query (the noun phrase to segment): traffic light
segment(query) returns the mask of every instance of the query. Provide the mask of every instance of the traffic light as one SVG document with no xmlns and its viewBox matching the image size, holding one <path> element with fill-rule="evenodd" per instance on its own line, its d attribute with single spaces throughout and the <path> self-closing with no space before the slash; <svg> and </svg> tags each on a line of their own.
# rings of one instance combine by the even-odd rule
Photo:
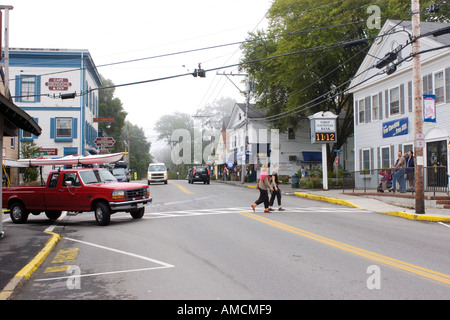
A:
<svg viewBox="0 0 450 320">
<path fill-rule="evenodd" d="M 204 69 L 198 69 L 198 76 L 200 77 L 204 77 L 202 78 L 206 77 L 206 73 Z"/>
<path fill-rule="evenodd" d="M 206 77 L 206 72 L 205 70 L 201 68 L 201 65 L 200 62 L 197 70 L 196 68 L 192 74 L 195 77 L 202 77 L 202 78 Z"/>
</svg>

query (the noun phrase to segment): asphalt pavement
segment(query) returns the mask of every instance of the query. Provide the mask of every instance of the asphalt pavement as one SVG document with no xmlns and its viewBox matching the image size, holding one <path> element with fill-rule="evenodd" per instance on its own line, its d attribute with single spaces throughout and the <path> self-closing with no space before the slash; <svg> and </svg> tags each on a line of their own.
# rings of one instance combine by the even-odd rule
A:
<svg viewBox="0 0 450 320">
<path fill-rule="evenodd" d="M 3 225 L 3 235 L 0 240 L 0 289 L 0 301 L 14 298 L 14 293 L 38 267 L 59 240 L 60 235 L 49 232 L 43 232 L 41 227 L 35 226 L 28 227 L 8 223 Z M 450 209 L 444 209 L 432 200 L 425 200 L 425 214 L 416 214 L 414 208 L 414 195 L 410 194 L 403 195 L 397 194 L 378 194 L 374 192 L 361 192 L 355 193 L 351 190 L 334 189 L 326 190 L 314 190 L 293 188 L 289 185 L 282 185 L 280 189 L 285 196 L 295 196 L 318 201 L 323 201 L 351 207 L 355 207 L 412 220 L 423 221 L 441 222 L 445 223 L 450 222 Z M 216 181 L 212 183 L 226 183 L 237 187 L 256 188 L 255 183 L 248 183 Z M 2 220 L 8 217 L 3 215 Z M 431 195 L 426 194 L 426 198 Z"/>
</svg>

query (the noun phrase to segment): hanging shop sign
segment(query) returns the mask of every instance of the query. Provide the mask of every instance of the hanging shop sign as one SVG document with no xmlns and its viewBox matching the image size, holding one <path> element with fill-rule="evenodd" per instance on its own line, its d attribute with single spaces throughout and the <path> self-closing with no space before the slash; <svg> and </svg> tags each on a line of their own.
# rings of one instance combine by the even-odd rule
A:
<svg viewBox="0 0 450 320">
<path fill-rule="evenodd" d="M 436 122 L 436 99 L 435 95 L 423 95 L 423 114 L 424 118 L 423 121 L 426 122 Z"/>
</svg>

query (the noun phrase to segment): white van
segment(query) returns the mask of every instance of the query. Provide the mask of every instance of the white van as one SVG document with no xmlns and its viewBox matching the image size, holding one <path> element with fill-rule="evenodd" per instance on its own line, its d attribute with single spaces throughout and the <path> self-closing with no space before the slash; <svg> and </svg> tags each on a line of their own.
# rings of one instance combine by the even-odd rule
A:
<svg viewBox="0 0 450 320">
<path fill-rule="evenodd" d="M 148 168 L 148 172 L 147 176 L 148 184 L 149 185 L 153 182 L 164 182 L 164 184 L 167 184 L 167 171 L 166 167 L 164 163 L 151 163 Z"/>
</svg>

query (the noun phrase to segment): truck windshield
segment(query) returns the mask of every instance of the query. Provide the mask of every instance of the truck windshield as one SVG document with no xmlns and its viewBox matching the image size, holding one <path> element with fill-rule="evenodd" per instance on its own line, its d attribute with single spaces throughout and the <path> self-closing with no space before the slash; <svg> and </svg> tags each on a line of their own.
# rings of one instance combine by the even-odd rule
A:
<svg viewBox="0 0 450 320">
<path fill-rule="evenodd" d="M 79 173 L 82 180 L 84 184 L 90 184 L 104 182 L 116 182 L 117 180 L 109 171 L 105 170 L 90 170 L 88 171 L 82 171 Z"/>
<path fill-rule="evenodd" d="M 163 165 L 151 165 L 148 170 L 149 172 L 162 171 L 166 171 L 166 167 Z"/>
</svg>

